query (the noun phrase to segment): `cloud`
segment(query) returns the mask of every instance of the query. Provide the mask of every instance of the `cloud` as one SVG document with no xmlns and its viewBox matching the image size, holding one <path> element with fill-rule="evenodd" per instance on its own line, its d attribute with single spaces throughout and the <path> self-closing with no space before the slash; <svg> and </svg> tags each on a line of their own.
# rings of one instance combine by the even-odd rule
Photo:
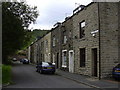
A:
<svg viewBox="0 0 120 90">
<path fill-rule="evenodd" d="M 35 25 L 31 24 L 33 25 L 30 25 L 30 28 L 44 29 L 48 29 L 52 28 L 52 27 L 55 23 L 59 21 L 63 21 L 66 16 L 68 16 L 72 15 L 72 11 L 74 10 L 77 5 L 78 4 L 74 4 L 76 3 L 86 5 L 91 2 L 93 1 L 91 0 L 34 0 L 36 1 L 32 0 L 25 0 L 28 2 L 26 3 L 33 6 L 37 6 L 39 11 L 40 16 L 38 17 Z"/>
</svg>

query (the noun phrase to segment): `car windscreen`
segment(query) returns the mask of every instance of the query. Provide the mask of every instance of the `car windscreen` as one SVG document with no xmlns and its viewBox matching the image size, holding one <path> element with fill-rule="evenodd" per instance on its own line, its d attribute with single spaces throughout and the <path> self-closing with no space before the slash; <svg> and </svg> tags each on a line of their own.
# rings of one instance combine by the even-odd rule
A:
<svg viewBox="0 0 120 90">
<path fill-rule="evenodd" d="M 120 68 L 120 64 L 119 63 L 116 67 L 116 68 Z"/>
<path fill-rule="evenodd" d="M 42 62 L 43 67 L 44 66 L 48 66 L 52 65 L 52 63 L 44 62 Z"/>
<path fill-rule="evenodd" d="M 23 59 L 26 61 L 28 61 L 28 59 Z"/>
</svg>

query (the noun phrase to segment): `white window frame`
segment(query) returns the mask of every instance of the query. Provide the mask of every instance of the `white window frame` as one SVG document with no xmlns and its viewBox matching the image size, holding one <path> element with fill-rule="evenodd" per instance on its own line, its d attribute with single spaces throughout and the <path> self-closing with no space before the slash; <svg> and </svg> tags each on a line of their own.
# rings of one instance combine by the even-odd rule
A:
<svg viewBox="0 0 120 90">
<path fill-rule="evenodd" d="M 55 63 L 55 54 L 53 54 L 53 59 L 52 63 Z"/>
<path fill-rule="evenodd" d="M 56 38 L 54 36 L 53 38 L 53 46 L 55 46 L 55 42 Z"/>
<path fill-rule="evenodd" d="M 81 28 L 85 27 L 85 23 L 86 24 L 84 20 L 82 23 L 81 21 Z"/>
<path fill-rule="evenodd" d="M 66 44 L 67 40 L 67 36 L 64 36 L 64 44 Z"/>
<path fill-rule="evenodd" d="M 67 66 L 67 56 L 66 54 L 66 59 L 64 56 L 64 52 L 66 52 L 67 55 L 67 51 L 68 50 L 62 50 L 62 67 L 66 68 Z"/>
</svg>

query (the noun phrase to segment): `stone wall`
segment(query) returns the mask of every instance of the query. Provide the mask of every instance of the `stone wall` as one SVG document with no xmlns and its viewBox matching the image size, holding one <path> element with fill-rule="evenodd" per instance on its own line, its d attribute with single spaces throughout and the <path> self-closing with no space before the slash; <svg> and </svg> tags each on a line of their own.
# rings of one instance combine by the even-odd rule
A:
<svg viewBox="0 0 120 90">
<path fill-rule="evenodd" d="M 73 16 L 73 26 L 74 30 L 73 35 L 73 45 L 75 53 L 75 73 L 77 73 L 85 75 L 90 75 L 90 77 L 93 73 L 93 65 L 92 50 L 93 48 L 97 48 L 97 77 L 101 77 L 102 78 L 106 77 L 111 76 L 112 72 L 112 68 L 118 63 L 119 49 L 120 45 L 118 41 L 120 36 L 118 34 L 119 29 L 118 26 L 119 25 L 118 22 L 118 3 L 93 3 L 89 5 L 82 10 L 77 13 Z M 85 48 L 86 54 L 86 56 L 85 67 L 80 67 L 80 53 L 79 49 L 81 48 Z M 86 23 L 85 28 L 85 37 L 81 39 L 79 37 L 79 23 L 84 20 L 85 20 Z M 99 32 L 97 32 L 95 37 L 93 37 L 90 33 L 95 30 L 99 30 Z"/>
<path fill-rule="evenodd" d="M 84 8 L 84 9 L 77 13 L 73 16 L 73 39 L 74 37 L 73 42 L 73 46 L 75 54 L 75 73 L 77 73 L 85 75 L 90 75 L 91 77 L 92 73 L 92 55 L 91 51 L 92 53 L 91 49 L 93 48 L 97 48 L 98 56 L 99 54 L 99 36 L 98 32 L 97 32 L 95 37 L 92 36 L 91 32 L 95 31 L 99 29 L 98 24 L 99 26 L 98 21 L 98 10 L 97 3 L 94 3 L 90 5 L 89 6 Z M 86 56 L 85 67 L 80 67 L 80 53 L 79 49 L 81 48 L 85 48 L 86 50 L 85 49 L 86 53 Z M 80 29 L 79 28 L 79 23 L 84 20 L 85 20 L 85 37 L 81 39 L 78 37 L 80 37 L 79 34 L 80 30 L 79 32 Z M 98 67 L 98 73 L 99 71 L 99 64 L 98 62 L 97 69 Z M 98 58 L 97 60 L 99 60 L 99 55 Z M 78 38 L 75 38 L 76 37 Z"/>
<path fill-rule="evenodd" d="M 44 41 L 44 61 L 47 62 L 51 62 L 51 32 L 50 32 L 43 37 Z M 42 47 L 41 46 L 41 48 L 42 48 Z"/>
<path fill-rule="evenodd" d="M 112 69 L 116 64 L 118 61 L 118 29 L 119 31 L 118 26 L 118 3 L 113 3 L 114 2 L 110 3 L 101 3 L 99 4 L 100 20 L 100 43 L 101 53 L 100 51 L 101 57 L 101 77 L 107 77 L 111 75 L 112 73 Z"/>
<path fill-rule="evenodd" d="M 67 65 L 66 70 L 70 69 L 69 68 L 69 51 L 72 50 L 73 50 L 73 21 L 72 17 L 67 17 L 63 23 L 62 22 L 61 35 L 61 43 L 62 41 L 61 47 L 62 53 L 61 57 L 63 60 L 63 51 L 66 50 L 66 51 L 67 55 L 66 53 Z M 67 39 L 65 44 L 64 42 L 64 36 L 66 36 L 66 40 Z M 61 66 L 62 66 L 62 65 L 61 64 Z"/>
<path fill-rule="evenodd" d="M 59 25 L 51 30 L 51 62 L 54 62 L 56 64 L 56 68 L 60 68 L 61 64 L 61 24 L 59 24 Z M 53 38 L 55 38 L 55 46 L 53 46 Z"/>
</svg>

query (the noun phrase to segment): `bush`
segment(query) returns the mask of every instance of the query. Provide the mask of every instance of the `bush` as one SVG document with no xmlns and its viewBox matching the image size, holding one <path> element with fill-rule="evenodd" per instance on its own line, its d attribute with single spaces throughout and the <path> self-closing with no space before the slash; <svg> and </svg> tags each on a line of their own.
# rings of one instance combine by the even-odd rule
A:
<svg viewBox="0 0 120 90">
<path fill-rule="evenodd" d="M 11 66 L 9 65 L 2 65 L 2 84 L 10 84 L 11 82 Z"/>
<path fill-rule="evenodd" d="M 0 64 L 0 85 L 2 85 L 2 64 Z"/>
</svg>

